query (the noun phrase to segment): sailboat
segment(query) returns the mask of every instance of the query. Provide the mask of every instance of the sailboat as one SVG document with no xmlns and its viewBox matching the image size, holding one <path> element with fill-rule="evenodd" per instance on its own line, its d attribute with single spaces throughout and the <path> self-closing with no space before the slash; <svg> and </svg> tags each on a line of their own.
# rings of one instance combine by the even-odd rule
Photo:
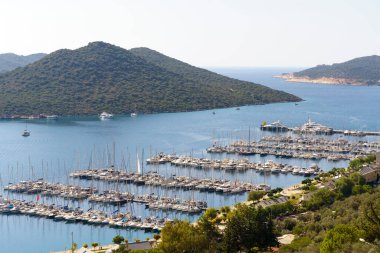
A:
<svg viewBox="0 0 380 253">
<path fill-rule="evenodd" d="M 26 127 L 22 134 L 23 137 L 27 137 L 30 136 L 30 132 L 27 128 L 27 124 L 26 123 Z"/>
<path fill-rule="evenodd" d="M 137 155 L 137 160 L 136 158 L 137 162 L 136 160 L 137 164 L 136 163 L 137 166 L 137 174 L 141 175 L 142 174 L 141 170 L 141 166 L 140 161 L 138 154 Z"/>
</svg>

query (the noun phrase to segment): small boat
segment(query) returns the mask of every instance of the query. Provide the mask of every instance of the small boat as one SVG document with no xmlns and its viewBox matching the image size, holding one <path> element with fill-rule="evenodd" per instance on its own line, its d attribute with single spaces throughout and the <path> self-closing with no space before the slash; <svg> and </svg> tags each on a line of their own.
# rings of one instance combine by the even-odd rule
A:
<svg viewBox="0 0 380 253">
<path fill-rule="evenodd" d="M 108 113 L 106 112 L 102 112 L 99 117 L 101 120 L 104 120 L 113 118 L 113 114 Z"/>
<path fill-rule="evenodd" d="M 134 112 L 129 115 L 132 117 L 136 117 L 137 115 L 138 114 Z"/>
<path fill-rule="evenodd" d="M 46 115 L 46 119 L 50 119 L 53 120 L 58 119 L 58 115 Z"/>
<path fill-rule="evenodd" d="M 212 113 L 214 116 L 216 114 L 214 110 Z"/>
<path fill-rule="evenodd" d="M 27 137 L 30 136 L 30 131 L 29 131 L 26 129 L 25 129 L 22 135 L 23 137 Z"/>
</svg>

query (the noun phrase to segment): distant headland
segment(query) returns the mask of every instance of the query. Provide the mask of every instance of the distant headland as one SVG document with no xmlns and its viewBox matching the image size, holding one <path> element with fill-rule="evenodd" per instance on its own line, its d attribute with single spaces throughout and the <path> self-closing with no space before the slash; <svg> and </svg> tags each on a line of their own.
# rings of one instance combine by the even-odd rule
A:
<svg viewBox="0 0 380 253">
<path fill-rule="evenodd" d="M 318 66 L 293 73 L 285 73 L 281 75 L 275 76 L 276 77 L 284 79 L 290 82 L 316 83 L 321 84 L 350 85 L 380 85 L 380 56 L 373 55 L 375 56 L 360 57 L 346 62 L 329 65 L 318 65 Z"/>
</svg>

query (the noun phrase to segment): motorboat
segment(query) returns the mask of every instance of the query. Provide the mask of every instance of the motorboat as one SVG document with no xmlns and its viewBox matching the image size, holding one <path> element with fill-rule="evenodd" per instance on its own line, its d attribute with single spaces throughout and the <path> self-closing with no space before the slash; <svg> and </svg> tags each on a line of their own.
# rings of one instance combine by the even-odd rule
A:
<svg viewBox="0 0 380 253">
<path fill-rule="evenodd" d="M 99 116 L 99 117 L 101 120 L 105 120 L 113 118 L 113 114 L 108 113 L 106 112 L 102 112 Z"/>
</svg>

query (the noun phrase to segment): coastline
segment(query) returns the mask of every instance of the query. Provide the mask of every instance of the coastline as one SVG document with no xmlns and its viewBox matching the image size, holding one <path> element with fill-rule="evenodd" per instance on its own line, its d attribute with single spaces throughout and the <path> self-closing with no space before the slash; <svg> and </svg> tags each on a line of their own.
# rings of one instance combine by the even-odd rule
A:
<svg viewBox="0 0 380 253">
<path fill-rule="evenodd" d="M 283 74 L 281 75 L 277 75 L 273 76 L 273 77 L 282 79 L 288 82 L 306 83 L 319 84 L 337 85 L 342 86 L 350 85 L 353 86 L 369 86 L 368 84 L 358 80 L 341 78 L 335 78 L 325 77 L 314 79 L 307 77 L 308 76 L 297 77 L 292 74 Z M 379 84 L 376 85 L 380 85 L 380 82 Z"/>
</svg>

